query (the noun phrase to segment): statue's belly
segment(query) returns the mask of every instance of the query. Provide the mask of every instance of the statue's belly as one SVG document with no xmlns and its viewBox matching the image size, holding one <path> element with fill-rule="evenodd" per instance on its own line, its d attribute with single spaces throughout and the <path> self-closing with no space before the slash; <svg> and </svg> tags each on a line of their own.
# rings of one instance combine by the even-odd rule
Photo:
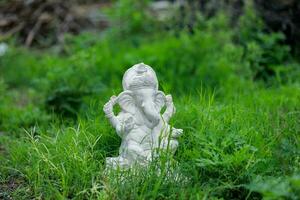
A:
<svg viewBox="0 0 300 200">
<path fill-rule="evenodd" d="M 144 126 L 140 126 L 138 127 L 134 127 L 127 135 L 124 139 L 127 141 L 132 140 L 130 141 L 135 141 L 135 142 L 140 144 L 144 143 L 148 143 L 152 141 L 151 131 L 152 130 Z"/>
</svg>

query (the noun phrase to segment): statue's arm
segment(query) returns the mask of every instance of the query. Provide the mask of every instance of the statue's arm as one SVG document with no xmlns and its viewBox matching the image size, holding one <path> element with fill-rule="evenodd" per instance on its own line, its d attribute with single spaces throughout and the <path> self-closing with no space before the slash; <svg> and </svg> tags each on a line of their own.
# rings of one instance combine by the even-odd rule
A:
<svg viewBox="0 0 300 200">
<path fill-rule="evenodd" d="M 174 115 L 176 111 L 175 107 L 173 103 L 172 96 L 170 95 L 166 95 L 166 109 L 162 116 L 164 121 L 167 123 L 169 122 L 170 118 Z"/>
<path fill-rule="evenodd" d="M 117 116 L 116 117 L 113 111 L 113 106 L 114 106 L 116 102 L 116 98 L 117 98 L 116 96 L 112 96 L 108 102 L 104 105 L 103 110 L 105 114 L 105 115 L 109 120 L 111 124 L 116 130 L 118 134 L 121 132 L 122 126 L 121 122 Z"/>
</svg>

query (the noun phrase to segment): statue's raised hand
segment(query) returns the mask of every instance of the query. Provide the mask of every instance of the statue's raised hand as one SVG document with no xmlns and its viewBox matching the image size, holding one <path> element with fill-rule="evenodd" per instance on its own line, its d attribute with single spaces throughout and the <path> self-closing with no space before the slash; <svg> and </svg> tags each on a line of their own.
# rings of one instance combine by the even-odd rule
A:
<svg viewBox="0 0 300 200">
<path fill-rule="evenodd" d="M 171 95 L 169 94 L 170 95 L 166 95 L 166 106 L 171 106 L 173 104 L 173 100 Z"/>
<path fill-rule="evenodd" d="M 114 94 L 114 96 L 112 96 L 108 102 L 104 105 L 103 110 L 108 117 L 112 115 L 113 115 L 113 107 L 116 103 L 117 102 L 117 98 Z"/>
<path fill-rule="evenodd" d="M 168 94 L 170 95 L 166 95 L 166 107 L 169 109 L 172 114 L 174 114 L 176 111 L 175 107 L 173 103 L 173 100 L 172 95 Z"/>
</svg>

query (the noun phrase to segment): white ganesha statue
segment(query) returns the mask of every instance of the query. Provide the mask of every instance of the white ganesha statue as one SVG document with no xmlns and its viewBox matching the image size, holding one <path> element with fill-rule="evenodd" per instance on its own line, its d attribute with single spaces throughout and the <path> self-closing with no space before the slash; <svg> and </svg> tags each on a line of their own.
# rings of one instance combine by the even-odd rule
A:
<svg viewBox="0 0 300 200">
<path fill-rule="evenodd" d="M 116 129 L 117 134 L 121 137 L 122 141 L 119 151 L 119 157 L 110 157 L 106 159 L 106 166 L 109 168 L 129 168 L 136 164 L 142 165 L 146 165 L 158 155 L 156 150 L 168 150 L 174 153 L 178 146 L 177 137 L 182 134 L 183 130 L 172 127 L 168 124 L 170 119 L 175 112 L 175 108 L 172 99 L 172 95 L 166 95 L 161 91 L 158 90 L 158 82 L 155 71 L 149 66 L 142 63 L 133 66 L 125 72 L 122 83 L 124 91 L 117 96 L 112 96 L 109 101 L 105 104 L 103 109 L 112 126 Z M 119 104 L 121 111 L 116 115 L 113 111 L 114 104 Z M 166 108 L 164 113 L 160 113 L 164 105 Z"/>
</svg>

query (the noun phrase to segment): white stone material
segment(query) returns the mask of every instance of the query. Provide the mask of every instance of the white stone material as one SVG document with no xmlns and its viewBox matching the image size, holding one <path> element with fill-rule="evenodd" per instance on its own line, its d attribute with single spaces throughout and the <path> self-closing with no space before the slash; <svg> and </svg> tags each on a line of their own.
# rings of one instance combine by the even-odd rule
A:
<svg viewBox="0 0 300 200">
<path fill-rule="evenodd" d="M 167 150 L 173 153 L 175 152 L 178 146 L 178 142 L 176 138 L 183 133 L 183 129 L 178 129 L 171 127 L 168 123 L 170 119 L 175 112 L 175 109 L 171 95 L 166 95 L 161 91 L 158 90 L 158 81 L 155 72 L 150 66 L 141 63 L 133 66 L 125 72 L 122 83 L 124 91 L 117 96 L 112 96 L 109 101 L 105 104 L 103 109 L 112 126 L 116 129 L 117 134 L 121 137 L 122 141 L 119 151 L 119 157 L 110 157 L 106 159 L 106 166 L 110 168 L 129 168 L 135 164 L 143 165 L 147 165 L 151 160 L 159 155 L 156 150 Z M 113 110 L 114 105 L 119 104 L 121 111 L 116 115 Z M 160 113 L 163 107 L 166 107 L 164 113 Z"/>
</svg>

